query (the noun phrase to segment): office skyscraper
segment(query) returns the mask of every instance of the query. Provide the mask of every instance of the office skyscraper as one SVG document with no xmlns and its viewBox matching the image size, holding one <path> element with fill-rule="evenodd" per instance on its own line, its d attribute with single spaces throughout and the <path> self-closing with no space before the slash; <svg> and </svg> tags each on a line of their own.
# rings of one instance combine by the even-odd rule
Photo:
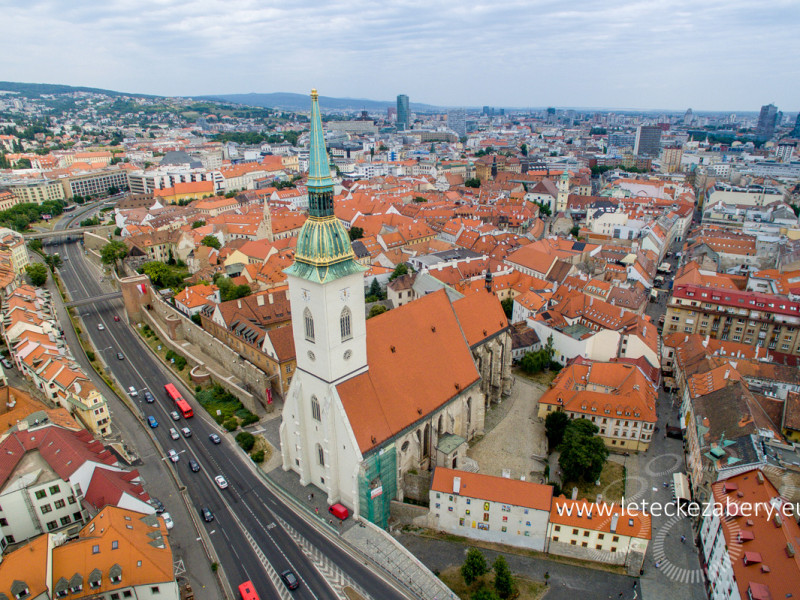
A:
<svg viewBox="0 0 800 600">
<path fill-rule="evenodd" d="M 634 146 L 634 154 L 638 156 L 658 157 L 660 150 L 661 128 L 657 126 L 639 126 L 636 132 L 636 136 Z"/>
<path fill-rule="evenodd" d="M 410 129 L 410 121 L 409 96 L 401 94 L 397 96 L 397 130 L 402 131 Z"/>
<path fill-rule="evenodd" d="M 800 113 L 798 113 L 793 130 L 791 134 L 791 137 L 796 138 L 800 138 Z"/>
<path fill-rule="evenodd" d="M 466 137 L 466 114 L 465 109 L 461 109 L 452 109 L 448 111 L 448 126 L 460 137 Z"/>
<path fill-rule="evenodd" d="M 762 106 L 760 112 L 756 130 L 756 136 L 758 140 L 765 141 L 771 138 L 774 134 L 777 118 L 777 107 L 772 104 Z"/>
</svg>

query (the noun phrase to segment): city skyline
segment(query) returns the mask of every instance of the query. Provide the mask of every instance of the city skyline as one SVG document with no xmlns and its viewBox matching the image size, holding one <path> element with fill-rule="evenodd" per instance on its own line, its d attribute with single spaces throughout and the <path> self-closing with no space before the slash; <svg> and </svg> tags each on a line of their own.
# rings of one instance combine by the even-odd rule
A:
<svg viewBox="0 0 800 600">
<path fill-rule="evenodd" d="M 682 0 L 649 6 L 623 0 L 611 7 L 592 0 L 584 0 L 565 9 L 548 1 L 462 7 L 446 1 L 415 6 L 392 1 L 378 6 L 335 2 L 325 6 L 300 2 L 287 9 L 254 1 L 232 6 L 213 1 L 194 3 L 191 12 L 174 0 L 152 0 L 137 4 L 88 2 L 73 6 L 38 1 L 4 8 L 8 47 L 16 48 L 15 57 L 0 72 L 0 79 L 97 87 L 131 93 L 177 96 L 282 92 L 306 93 L 314 86 L 325 96 L 387 100 L 406 93 L 412 101 L 448 107 L 492 105 L 506 107 L 550 106 L 641 110 L 754 111 L 771 102 L 786 114 L 798 111 L 798 68 L 791 49 L 800 12 L 792 1 L 772 4 L 768 16 L 755 1 L 711 2 L 699 7 Z M 758 46 L 730 42 L 736 39 L 760 39 Z"/>
</svg>

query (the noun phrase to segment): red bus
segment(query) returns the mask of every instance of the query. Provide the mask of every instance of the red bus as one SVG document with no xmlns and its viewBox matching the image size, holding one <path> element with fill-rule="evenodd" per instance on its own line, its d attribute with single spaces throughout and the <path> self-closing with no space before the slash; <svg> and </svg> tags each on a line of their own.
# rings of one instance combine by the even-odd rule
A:
<svg viewBox="0 0 800 600">
<path fill-rule="evenodd" d="M 178 410 L 185 419 L 193 416 L 193 411 L 190 405 L 181 395 L 174 384 L 169 383 L 164 386 L 168 397 L 174 402 Z"/>
<path fill-rule="evenodd" d="M 251 581 L 246 581 L 238 587 L 239 592 L 242 600 L 259 600 L 259 597 L 255 591 L 254 586 Z"/>
</svg>

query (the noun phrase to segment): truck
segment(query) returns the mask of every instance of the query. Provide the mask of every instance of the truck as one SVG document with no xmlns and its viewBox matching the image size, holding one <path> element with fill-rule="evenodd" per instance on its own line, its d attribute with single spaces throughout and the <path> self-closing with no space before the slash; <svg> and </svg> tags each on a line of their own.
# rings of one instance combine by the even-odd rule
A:
<svg viewBox="0 0 800 600">
<path fill-rule="evenodd" d="M 660 264 L 657 269 L 658 272 L 663 273 L 669 274 L 670 273 L 672 269 L 672 265 L 669 263 L 665 261 Z"/>
</svg>

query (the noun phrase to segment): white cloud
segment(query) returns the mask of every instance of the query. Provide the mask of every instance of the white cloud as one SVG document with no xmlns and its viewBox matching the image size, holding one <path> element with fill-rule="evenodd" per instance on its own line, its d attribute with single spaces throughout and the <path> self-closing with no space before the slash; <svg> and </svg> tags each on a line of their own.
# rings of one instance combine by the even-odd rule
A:
<svg viewBox="0 0 800 600">
<path fill-rule="evenodd" d="M 546 0 L 465 3 L 452 0 L 361 0 L 324 2 L 246 1 L 109 0 L 1 2 L 8 59 L 2 70 L 2 79 L 88 85 L 143 93 L 186 94 L 288 91 L 306 92 L 316 85 L 324 95 L 388 99 L 405 92 L 415 101 L 447 105 L 534 105 L 757 110 L 760 105 L 773 100 L 785 112 L 798 109 L 797 31 L 800 20 L 799 3 L 788 0 L 765 3 L 751 0 L 611 0 L 575 0 L 570 3 Z"/>
</svg>

